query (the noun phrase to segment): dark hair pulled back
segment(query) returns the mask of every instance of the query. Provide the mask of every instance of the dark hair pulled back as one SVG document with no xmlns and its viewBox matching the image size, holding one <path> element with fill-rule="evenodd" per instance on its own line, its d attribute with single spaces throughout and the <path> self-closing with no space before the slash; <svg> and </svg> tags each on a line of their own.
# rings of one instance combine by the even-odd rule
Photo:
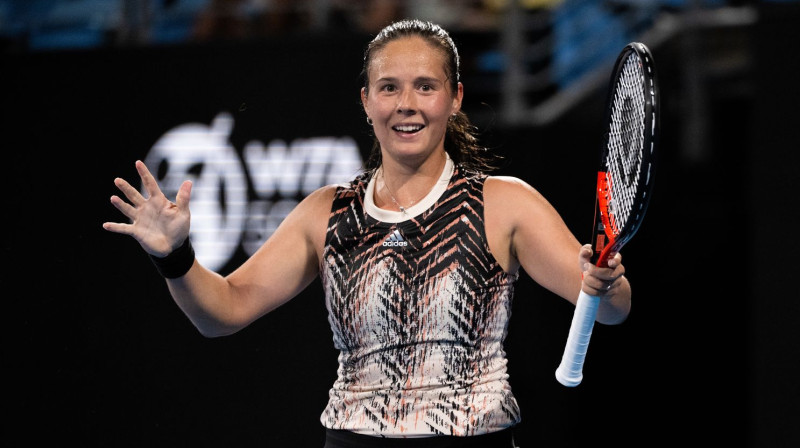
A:
<svg viewBox="0 0 800 448">
<path fill-rule="evenodd" d="M 369 88 L 369 69 L 375 53 L 391 42 L 401 38 L 417 36 L 424 39 L 436 48 L 440 49 L 445 57 L 445 71 L 451 92 L 455 95 L 460 79 L 460 58 L 455 44 L 448 32 L 438 25 L 431 22 L 414 19 L 407 19 L 390 24 L 382 29 L 366 47 L 361 74 L 362 84 L 367 92 Z M 458 111 L 448 122 L 444 145 L 445 149 L 455 163 L 465 169 L 476 171 L 488 171 L 495 168 L 493 164 L 499 157 L 489 152 L 479 141 L 476 128 L 463 111 Z M 379 141 L 375 138 L 371 153 L 366 163 L 366 170 L 375 170 L 380 166 L 382 159 Z"/>
</svg>

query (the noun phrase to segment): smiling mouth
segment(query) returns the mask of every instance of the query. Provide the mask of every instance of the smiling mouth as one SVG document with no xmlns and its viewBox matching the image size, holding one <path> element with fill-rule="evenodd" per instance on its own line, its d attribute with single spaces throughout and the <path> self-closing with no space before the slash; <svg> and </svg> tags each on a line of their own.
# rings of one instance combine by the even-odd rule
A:
<svg viewBox="0 0 800 448">
<path fill-rule="evenodd" d="M 408 133 L 410 134 L 418 132 L 426 126 L 419 124 L 415 124 L 413 125 L 397 125 L 392 127 L 392 129 L 398 132 L 404 133 Z"/>
</svg>

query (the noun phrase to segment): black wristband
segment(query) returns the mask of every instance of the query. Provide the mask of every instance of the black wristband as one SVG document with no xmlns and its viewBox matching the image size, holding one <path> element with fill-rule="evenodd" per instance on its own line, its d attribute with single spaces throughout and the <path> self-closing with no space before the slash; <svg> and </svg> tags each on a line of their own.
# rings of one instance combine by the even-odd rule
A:
<svg viewBox="0 0 800 448">
<path fill-rule="evenodd" d="M 150 254 L 150 257 L 159 273 L 165 278 L 172 279 L 180 277 L 184 275 L 189 271 L 193 264 L 195 259 L 195 253 L 191 243 L 190 238 L 187 237 L 183 244 L 164 257 L 158 257 Z"/>
</svg>

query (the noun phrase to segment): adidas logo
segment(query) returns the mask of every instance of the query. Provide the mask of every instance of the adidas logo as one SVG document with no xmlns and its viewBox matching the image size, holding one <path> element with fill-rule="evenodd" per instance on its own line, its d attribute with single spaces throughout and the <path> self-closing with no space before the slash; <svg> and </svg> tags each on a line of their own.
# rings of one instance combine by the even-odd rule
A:
<svg viewBox="0 0 800 448">
<path fill-rule="evenodd" d="M 393 233 L 384 241 L 382 245 L 386 247 L 393 246 L 400 246 L 404 247 L 408 245 L 408 244 L 403 238 L 401 234 L 398 229 L 395 229 Z"/>
</svg>

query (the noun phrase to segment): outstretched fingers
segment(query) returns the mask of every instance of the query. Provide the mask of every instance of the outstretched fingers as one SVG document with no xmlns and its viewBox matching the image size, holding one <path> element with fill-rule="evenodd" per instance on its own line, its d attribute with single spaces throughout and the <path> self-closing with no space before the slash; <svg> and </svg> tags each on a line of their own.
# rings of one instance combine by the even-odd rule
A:
<svg viewBox="0 0 800 448">
<path fill-rule="evenodd" d="M 160 189 L 156 181 L 142 161 L 137 160 L 135 164 L 136 168 L 148 197 L 146 197 L 136 188 L 126 180 L 118 177 L 114 179 L 114 184 L 128 201 L 123 200 L 119 195 L 112 195 L 110 199 L 111 204 L 130 220 L 130 223 L 119 223 L 107 222 L 103 224 L 104 229 L 114 232 L 130 235 L 134 235 L 135 229 L 133 224 L 139 216 L 140 211 L 150 198 L 161 193 Z"/>
<path fill-rule="evenodd" d="M 149 198 L 153 198 L 162 193 L 155 178 L 150 172 L 146 166 L 141 160 L 136 160 L 135 165 L 141 179 L 143 188 L 147 193 Z"/>
<path fill-rule="evenodd" d="M 192 182 L 186 179 L 181 185 L 176 196 L 176 204 L 180 211 L 188 211 L 189 204 L 191 193 L 192 186 Z"/>
<path fill-rule="evenodd" d="M 114 207 L 124 214 L 132 223 L 135 219 L 136 215 L 136 207 L 123 200 L 118 195 L 112 195 L 110 201 Z M 129 235 L 133 235 L 134 229 L 132 224 L 128 223 L 106 222 L 102 224 L 104 229 L 113 232 Z"/>
<path fill-rule="evenodd" d="M 129 224 L 110 222 L 104 222 L 102 226 L 105 230 L 117 233 L 128 235 L 132 235 L 132 226 Z"/>
<path fill-rule="evenodd" d="M 135 218 L 136 210 L 136 206 L 132 205 L 127 202 L 122 200 L 118 195 L 112 195 L 111 199 L 111 203 L 121 212 L 127 217 L 132 220 Z"/>
<path fill-rule="evenodd" d="M 125 180 L 121 178 L 114 178 L 114 184 L 134 206 L 138 206 L 142 204 L 146 200 L 137 189 L 133 187 L 130 183 Z M 118 210 L 121 207 L 117 206 Z M 114 202 L 112 197 L 112 203 Z"/>
<path fill-rule="evenodd" d="M 129 223 L 111 222 L 102 223 L 106 230 L 131 236 L 136 239 L 145 251 L 151 255 L 164 256 L 179 246 L 189 234 L 189 201 L 192 185 L 190 181 L 185 181 L 179 189 L 175 203 L 171 202 L 163 193 L 154 177 L 142 161 L 138 160 L 134 164 L 141 179 L 141 189 L 137 189 L 124 179 L 117 178 L 113 181 L 122 194 L 111 196 L 111 204 L 129 219 Z"/>
</svg>

